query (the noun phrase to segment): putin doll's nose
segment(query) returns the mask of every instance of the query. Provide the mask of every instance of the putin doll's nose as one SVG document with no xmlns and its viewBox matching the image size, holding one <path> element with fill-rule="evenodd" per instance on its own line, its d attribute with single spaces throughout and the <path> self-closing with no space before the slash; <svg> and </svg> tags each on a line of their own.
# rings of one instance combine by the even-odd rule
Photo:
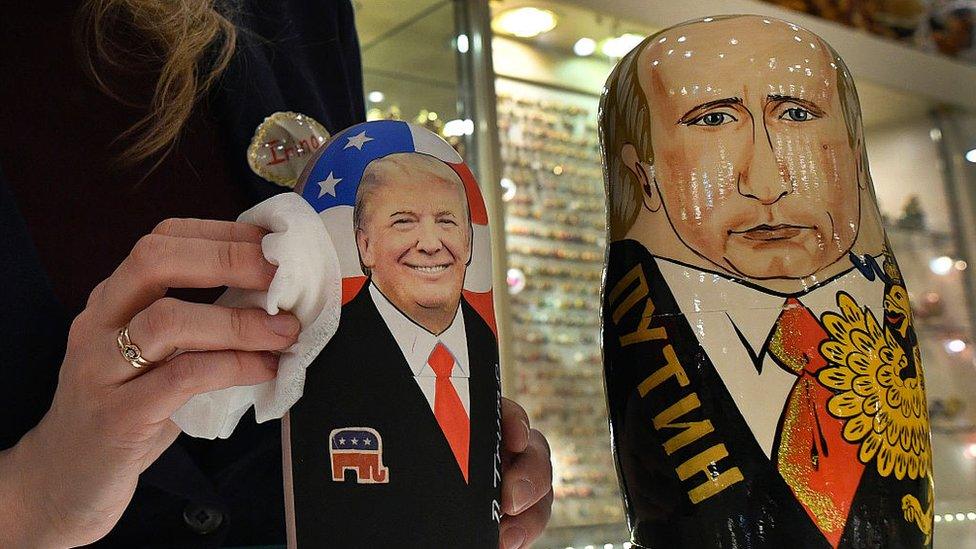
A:
<svg viewBox="0 0 976 549">
<path fill-rule="evenodd" d="M 741 195 L 758 201 L 765 205 L 773 204 L 788 194 L 792 188 L 789 175 L 785 166 L 780 165 L 772 148 L 766 139 L 756 141 L 748 166 L 740 172 L 737 184 L 738 191 Z"/>
</svg>

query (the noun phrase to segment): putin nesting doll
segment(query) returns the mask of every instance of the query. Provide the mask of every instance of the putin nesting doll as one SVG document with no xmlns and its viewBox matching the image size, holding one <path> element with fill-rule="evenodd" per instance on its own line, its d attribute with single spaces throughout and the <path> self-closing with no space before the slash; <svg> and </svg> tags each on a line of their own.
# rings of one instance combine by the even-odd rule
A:
<svg viewBox="0 0 976 549">
<path fill-rule="evenodd" d="M 789 22 L 757 16 L 717 16 L 687 22 L 650 36 L 618 63 L 603 92 L 600 123 L 609 215 L 609 248 L 602 307 L 605 376 L 614 450 L 633 543 L 643 547 L 931 547 L 933 519 L 931 443 L 921 361 L 906 289 L 883 229 L 865 153 L 858 99 L 851 76 L 838 54 L 819 37 Z"/>
</svg>

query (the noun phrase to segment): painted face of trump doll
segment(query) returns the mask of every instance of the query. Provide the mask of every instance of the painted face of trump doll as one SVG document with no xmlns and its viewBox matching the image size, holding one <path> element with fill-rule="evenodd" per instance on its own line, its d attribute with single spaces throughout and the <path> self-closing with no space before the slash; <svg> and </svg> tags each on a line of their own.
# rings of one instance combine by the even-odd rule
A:
<svg viewBox="0 0 976 549">
<path fill-rule="evenodd" d="M 364 173 L 358 192 L 354 217 L 357 244 L 362 265 L 380 291 L 402 312 L 432 333 L 437 334 L 449 326 L 457 311 L 467 266 L 471 259 L 471 227 L 466 197 L 462 182 L 455 172 L 443 162 L 423 154 L 402 153 L 388 156 L 371 163 Z"/>
<path fill-rule="evenodd" d="M 608 192 L 610 244 L 603 305 L 603 354 L 612 433 L 634 542 L 640 546 L 792 547 L 929 546 L 932 527 L 931 452 L 921 361 L 904 283 L 884 235 L 865 156 L 857 96 L 849 72 L 837 54 L 819 37 L 788 22 L 756 16 L 725 16 L 692 21 L 655 34 L 622 59 L 609 78 L 601 103 L 601 132 Z"/>
</svg>

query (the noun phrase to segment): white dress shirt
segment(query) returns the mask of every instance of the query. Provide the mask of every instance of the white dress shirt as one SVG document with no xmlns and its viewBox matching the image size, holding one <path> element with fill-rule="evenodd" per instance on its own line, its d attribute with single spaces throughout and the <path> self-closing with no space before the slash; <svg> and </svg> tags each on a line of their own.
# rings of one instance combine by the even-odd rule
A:
<svg viewBox="0 0 976 549">
<path fill-rule="evenodd" d="M 654 258 L 680 309 L 721 378 L 762 449 L 770 457 L 779 420 L 786 400 L 798 376 L 781 368 L 763 348 L 787 299 L 785 295 L 776 295 L 716 273 L 703 271 L 661 258 Z M 880 322 L 883 315 L 884 281 L 876 275 L 872 282 L 853 266 L 849 269 L 801 294 L 794 296 L 818 318 L 826 311 L 839 311 L 835 295 L 841 290 L 850 294 L 860 307 L 867 306 Z M 757 367 L 750 355 L 757 357 L 761 367 Z M 875 260 L 881 265 L 884 257 L 880 254 Z"/>
<path fill-rule="evenodd" d="M 435 335 L 413 321 L 400 311 L 371 282 L 369 289 L 373 301 L 382 318 L 392 333 L 418 384 L 433 412 L 435 396 L 436 375 L 427 362 L 432 352 L 438 343 L 443 344 L 455 359 L 455 367 L 452 372 L 451 381 L 461 401 L 465 411 L 470 418 L 469 374 L 468 352 L 463 316 L 460 305 L 451 324 L 441 335 Z"/>
</svg>

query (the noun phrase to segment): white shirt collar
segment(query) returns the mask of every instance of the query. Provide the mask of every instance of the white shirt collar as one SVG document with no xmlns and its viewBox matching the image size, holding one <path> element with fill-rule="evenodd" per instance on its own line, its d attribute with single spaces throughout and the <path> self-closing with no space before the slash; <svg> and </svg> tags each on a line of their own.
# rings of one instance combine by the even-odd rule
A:
<svg viewBox="0 0 976 549">
<path fill-rule="evenodd" d="M 758 357 L 788 297 L 782 294 L 774 294 L 718 273 L 705 271 L 655 256 L 655 260 L 682 313 L 687 317 L 697 314 L 725 313 Z M 801 294 L 793 295 L 817 316 L 828 310 L 837 310 L 836 292 L 842 290 L 849 294 L 861 305 L 868 305 L 874 310 L 882 305 L 883 291 L 877 286 L 885 284 L 877 274 L 872 282 L 853 266 L 845 271 Z M 883 253 L 874 257 L 880 266 L 883 260 Z M 696 334 L 700 339 L 708 334 Z"/>
<path fill-rule="evenodd" d="M 413 321 L 393 305 L 374 284 L 370 283 L 369 290 L 373 301 L 378 311 L 393 335 L 414 376 L 426 376 L 435 377 L 433 370 L 426 364 L 431 353 L 438 343 L 442 343 L 454 357 L 457 365 L 451 376 L 469 378 L 468 354 L 463 316 L 460 305 L 450 326 L 439 335 L 435 335 Z"/>
</svg>

